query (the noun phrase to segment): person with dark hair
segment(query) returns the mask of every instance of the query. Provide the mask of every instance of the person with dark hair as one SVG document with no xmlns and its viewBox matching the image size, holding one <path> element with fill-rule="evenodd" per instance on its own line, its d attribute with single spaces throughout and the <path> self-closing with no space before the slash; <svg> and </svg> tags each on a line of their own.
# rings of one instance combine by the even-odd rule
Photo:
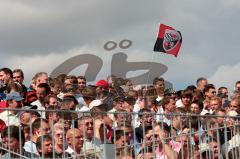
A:
<svg viewBox="0 0 240 159">
<path fill-rule="evenodd" d="M 214 115 L 218 116 L 216 117 L 216 121 L 215 121 L 219 127 L 219 129 L 217 129 L 218 133 L 219 133 L 219 137 L 218 140 L 219 140 L 221 145 L 222 145 L 226 142 L 230 140 L 232 136 L 231 131 L 229 128 L 223 128 L 226 121 L 225 122 L 226 110 L 224 109 L 219 109 L 215 111 L 214 114 Z"/>
<path fill-rule="evenodd" d="M 237 81 L 235 84 L 235 90 L 240 91 L 240 81 Z"/>
<path fill-rule="evenodd" d="M 213 159 L 222 159 L 223 158 L 222 155 L 221 148 L 217 145 L 219 145 L 218 141 L 215 139 L 214 139 L 207 144 L 209 144 L 209 148 L 212 152 L 213 154 L 210 155 L 213 156 Z"/>
<path fill-rule="evenodd" d="M 125 96 L 127 97 L 123 98 L 123 106 L 122 104 L 123 109 L 127 110 L 131 110 L 132 113 L 133 109 L 133 108 L 136 102 L 136 99 L 130 96 Z"/>
<path fill-rule="evenodd" d="M 48 95 L 44 98 L 44 104 L 45 106 L 43 107 L 47 108 L 51 105 L 54 106 L 58 106 L 58 100 L 56 95 L 50 94 Z"/>
<path fill-rule="evenodd" d="M 221 98 L 223 107 L 228 107 L 228 106 L 230 102 L 228 99 L 228 88 L 223 86 L 219 87 L 218 90 L 217 97 Z"/>
<path fill-rule="evenodd" d="M 171 119 L 170 118 L 171 122 L 171 129 L 172 127 L 171 135 L 175 136 L 176 135 L 180 135 L 182 132 L 184 127 L 186 127 L 188 123 L 186 122 L 189 121 L 187 117 L 185 116 L 181 116 L 181 114 L 186 114 L 186 111 L 183 109 L 179 108 L 172 112 L 174 114 L 170 117 Z"/>
<path fill-rule="evenodd" d="M 36 141 L 36 148 L 38 152 L 39 156 L 39 157 L 44 158 L 53 158 L 53 148 L 52 137 L 49 135 L 41 135 L 43 136 L 39 136 Z"/>
<path fill-rule="evenodd" d="M 131 146 L 133 149 L 134 154 L 138 154 L 139 153 L 141 149 L 140 145 L 134 136 L 135 136 L 134 133 L 132 126 L 124 126 L 119 128 L 121 129 L 119 130 L 123 130 L 124 131 L 124 135 L 123 133 L 125 139 L 124 143 L 127 148 L 128 146 L 126 145 L 131 145 Z M 144 127 L 147 128 L 148 128 L 148 127 Z M 146 128 L 145 131 L 146 133 Z M 150 127 L 152 126 L 148 126 Z"/>
<path fill-rule="evenodd" d="M 45 105 L 44 100 L 46 96 L 48 96 L 51 90 L 48 84 L 46 83 L 40 83 L 36 88 L 36 94 L 38 99 L 30 104 L 32 105 L 36 105 L 39 107 L 36 109 L 41 110 L 43 110 L 41 111 L 45 110 Z M 40 112 L 42 117 L 45 118 L 45 112 Z"/>
<path fill-rule="evenodd" d="M 151 114 L 151 110 L 147 108 L 145 108 L 141 109 L 138 113 L 139 119 L 140 119 L 140 123 L 141 123 L 139 127 L 135 128 L 135 132 L 136 138 L 138 142 L 139 143 L 140 143 L 144 140 L 143 139 L 145 132 L 145 128 L 151 126 L 152 126 L 153 122 L 153 114 Z"/>
<path fill-rule="evenodd" d="M 112 136 L 111 139 L 111 143 L 116 144 L 118 144 L 116 142 L 124 135 L 124 131 L 120 129 L 119 129 L 115 131 L 115 136 Z M 124 140 L 120 142 L 121 143 L 117 145 L 123 146 L 121 145 L 124 144 Z M 115 145 L 118 147 L 120 146 Z"/>
<path fill-rule="evenodd" d="M 90 111 L 90 110 L 89 106 L 92 101 L 96 99 L 96 89 L 93 87 L 88 86 L 86 87 L 82 90 L 82 94 L 85 104 L 79 111 L 82 112 L 86 112 Z"/>
<path fill-rule="evenodd" d="M 23 147 L 25 140 L 23 131 L 16 126 L 9 126 L 5 128 L 2 133 L 1 136 L 3 143 L 3 145 L 10 151 L 6 151 L 8 152 L 2 156 L 1 155 L 1 159 L 15 158 L 19 158 L 22 156 L 30 158 L 33 157 L 38 157 L 30 152 L 26 152 L 23 148 Z"/>
<path fill-rule="evenodd" d="M 114 112 L 115 114 L 118 110 L 122 109 L 123 99 L 124 97 L 123 96 L 115 95 L 115 97 L 113 97 L 113 108 L 112 109 L 107 112 L 109 112 L 108 116 L 112 119 L 113 122 L 114 120 Z"/>
<path fill-rule="evenodd" d="M 115 128 L 120 127 L 126 125 L 131 125 L 132 123 L 132 117 L 130 113 L 128 113 L 128 111 L 124 109 L 119 109 L 114 115 L 115 120 L 113 120 L 114 122 L 114 126 Z"/>
<path fill-rule="evenodd" d="M 75 85 L 71 87 L 73 88 L 74 86 L 74 91 L 73 91 L 69 93 L 66 93 L 71 95 L 74 96 L 78 103 L 76 106 L 77 106 L 76 109 L 76 111 L 78 111 L 83 107 L 85 103 L 83 97 L 82 92 L 86 87 L 86 78 L 83 76 L 80 76 L 76 77 L 77 79 L 74 84 Z"/>
<path fill-rule="evenodd" d="M 124 131 L 125 140 L 125 144 L 129 145 L 134 144 L 134 140 L 133 136 L 134 138 L 133 131 L 133 130 L 131 126 L 124 126 L 119 128 Z"/>
<path fill-rule="evenodd" d="M 32 124 L 32 137 L 30 141 L 25 142 L 24 147 L 25 151 L 30 152 L 37 154 L 38 154 L 37 147 L 36 149 L 36 144 L 38 137 L 42 136 L 43 135 L 47 135 L 51 133 L 51 130 L 47 120 L 42 118 L 37 118 Z"/>
<path fill-rule="evenodd" d="M 35 90 L 31 90 L 27 92 L 26 95 L 24 102 L 24 105 L 31 105 L 31 103 L 37 100 L 37 96 Z"/>
<path fill-rule="evenodd" d="M 208 83 L 207 79 L 203 77 L 199 77 L 201 78 L 198 78 L 196 82 L 197 90 L 200 90 L 202 93 L 205 87 Z"/>
<path fill-rule="evenodd" d="M 131 79 L 126 79 L 124 80 L 124 84 L 127 88 L 128 87 L 129 90 L 133 90 L 133 83 Z"/>
<path fill-rule="evenodd" d="M 64 82 L 64 86 L 65 88 L 71 85 L 77 85 L 78 84 L 77 77 L 73 75 L 69 75 L 65 77 Z"/>
<path fill-rule="evenodd" d="M 14 80 L 12 80 L 13 76 L 13 73 L 11 69 L 7 68 L 1 68 L 0 71 L 0 93 L 5 93 L 4 91 L 6 90 L 6 86 Z"/>
<path fill-rule="evenodd" d="M 113 137 L 111 138 L 111 142 L 115 144 L 116 146 L 116 154 L 117 156 L 120 155 L 121 149 L 124 149 L 124 131 L 122 130 L 116 130 L 115 133 L 115 137 Z"/>
<path fill-rule="evenodd" d="M 17 82 L 12 82 L 8 84 L 6 88 L 6 93 L 17 92 L 19 92 L 23 98 L 25 93 L 22 86 L 22 85 Z"/>
<path fill-rule="evenodd" d="M 135 128 L 139 126 L 140 124 L 138 117 L 138 115 L 137 114 L 138 113 L 140 109 L 144 108 L 145 104 L 145 101 L 143 97 L 139 96 L 139 95 L 138 91 L 134 90 L 130 90 L 127 92 L 127 96 L 131 97 L 131 98 L 133 102 L 130 102 L 124 101 L 123 106 L 123 108 L 127 106 L 131 108 L 133 113 L 136 113 L 132 116 L 134 120 L 132 123 L 133 127 Z M 131 104 L 128 104 L 129 103 Z"/>
<path fill-rule="evenodd" d="M 190 106 L 190 109 L 191 113 L 196 114 L 200 114 L 203 108 L 203 103 L 200 101 L 193 101 Z"/>
<path fill-rule="evenodd" d="M 170 88 L 168 90 L 167 88 L 164 92 L 164 96 L 166 97 L 169 96 L 167 97 L 171 97 L 175 98 L 175 100 L 179 99 L 177 97 L 177 93 L 174 89 Z"/>
<path fill-rule="evenodd" d="M 67 75 L 65 74 L 59 74 L 56 78 L 62 82 L 60 83 L 64 83 L 64 81 Z"/>
<path fill-rule="evenodd" d="M 218 88 L 218 92 L 217 95 L 223 94 L 224 95 L 228 95 L 228 88 L 223 86 L 222 86 Z"/>
<path fill-rule="evenodd" d="M 83 76 L 79 76 L 77 77 L 78 85 L 78 89 L 81 93 L 82 91 L 86 86 L 86 78 Z"/>
<path fill-rule="evenodd" d="M 193 92 L 189 90 L 188 91 L 187 89 L 183 91 L 181 95 L 181 99 L 179 99 L 176 103 L 176 105 L 179 109 L 179 107 L 185 109 L 186 111 L 190 111 L 190 105 L 192 101 L 193 96 Z"/>
<path fill-rule="evenodd" d="M 47 110 L 45 115 L 47 120 L 48 120 L 48 122 L 51 128 L 52 126 L 53 128 L 53 125 L 59 121 L 60 117 L 58 112 L 53 110 L 59 110 L 60 107 L 58 106 L 51 105 L 45 110 Z"/>
<path fill-rule="evenodd" d="M 113 134 L 113 121 L 108 115 L 106 111 L 106 104 L 101 104 L 98 106 L 96 106 L 91 109 L 91 116 L 94 116 L 94 120 L 95 124 L 94 127 L 95 133 L 95 137 L 99 139 L 103 143 L 109 142 L 106 140 L 110 140 L 110 139 Z"/>
<path fill-rule="evenodd" d="M 225 109 L 226 108 L 229 106 L 230 102 L 228 99 L 228 95 L 222 94 L 218 94 L 217 97 L 221 99 L 222 105 Z"/>
<path fill-rule="evenodd" d="M 153 144 L 154 140 L 153 142 L 153 137 L 155 137 L 153 133 L 153 126 L 147 126 L 146 128 L 145 126 L 144 132 L 143 136 L 144 134 L 143 142 L 138 144 L 141 145 L 141 149 L 137 150 L 140 151 L 136 154 L 141 154 L 145 152 L 143 151 L 152 152 L 153 150 Z M 156 141 L 156 138 L 155 139 Z"/>
<path fill-rule="evenodd" d="M 160 101 L 162 100 L 164 96 L 165 84 L 165 80 L 162 78 L 156 77 L 153 81 L 154 88 L 157 94 L 157 99 L 155 100 Z"/>
<path fill-rule="evenodd" d="M 84 101 L 84 100 L 81 93 L 78 89 L 78 81 L 76 76 L 70 75 L 65 77 L 63 85 L 64 85 L 62 89 L 63 91 L 64 92 L 60 92 L 57 96 L 62 100 L 66 97 L 74 98 L 74 102 L 76 105 L 75 107 L 77 111 L 82 107 L 83 107 Z"/>
<path fill-rule="evenodd" d="M 20 69 L 14 69 L 13 72 L 13 81 L 17 82 L 21 84 L 23 84 L 24 78 L 24 74 L 22 70 Z"/>
<path fill-rule="evenodd" d="M 162 110 L 161 108 L 160 113 L 161 113 L 163 114 L 158 114 L 156 118 L 156 121 L 159 122 L 164 122 L 168 124 L 169 126 L 171 122 L 167 115 L 172 113 L 176 108 L 176 104 L 175 106 L 176 102 L 175 99 L 171 97 L 164 97 L 161 102 Z"/>
<path fill-rule="evenodd" d="M 5 75 L 2 76 L 0 75 L 0 79 L 12 79 L 13 78 L 13 73 L 12 70 L 10 68 L 2 68 L 0 69 L 0 74 L 4 73 Z M 5 78 L 5 75 L 8 76 Z M 3 78 L 2 78 L 3 77 Z M 8 80 L 7 81 L 8 81 Z"/>
<path fill-rule="evenodd" d="M 78 84 L 77 77 L 72 75 L 68 75 L 70 76 L 66 76 L 64 82 L 63 91 L 65 97 L 65 95 L 69 95 L 76 96 L 74 95 L 78 94 Z"/>
<path fill-rule="evenodd" d="M 76 110 L 76 105 L 77 107 L 78 102 L 74 96 L 72 96 L 68 95 L 70 96 L 65 96 L 62 101 L 61 104 L 61 109 L 68 110 Z"/>
<path fill-rule="evenodd" d="M 57 96 L 62 90 L 63 88 L 62 87 L 62 83 L 59 79 L 55 78 L 49 80 L 49 85 L 51 89 L 51 93 Z"/>
<path fill-rule="evenodd" d="M 189 90 L 193 92 L 197 89 L 195 85 L 190 85 L 188 86 L 187 86 L 186 90 Z"/>
<path fill-rule="evenodd" d="M 74 127 L 73 123 L 74 124 L 73 120 L 74 121 L 77 117 L 77 113 L 73 112 L 65 111 L 67 110 L 62 109 L 61 113 L 59 110 L 57 113 L 57 117 L 60 119 L 56 122 L 59 124 L 62 124 L 65 130 L 66 131 L 72 127 Z"/>
<path fill-rule="evenodd" d="M 13 72 L 13 81 L 19 83 L 21 85 L 22 89 L 23 96 L 25 99 L 27 91 L 27 87 L 23 84 L 24 78 L 24 74 L 22 70 L 20 69 L 14 69 Z"/>
<path fill-rule="evenodd" d="M 210 100 L 211 98 L 216 96 L 216 90 L 214 85 L 212 84 L 207 84 L 204 89 L 203 92 L 205 96 L 205 99 Z"/>
<path fill-rule="evenodd" d="M 192 100 L 193 101 L 199 101 L 203 102 L 204 101 L 204 97 L 203 92 L 199 91 L 200 90 L 196 90 L 191 94 L 193 95 Z"/>
</svg>

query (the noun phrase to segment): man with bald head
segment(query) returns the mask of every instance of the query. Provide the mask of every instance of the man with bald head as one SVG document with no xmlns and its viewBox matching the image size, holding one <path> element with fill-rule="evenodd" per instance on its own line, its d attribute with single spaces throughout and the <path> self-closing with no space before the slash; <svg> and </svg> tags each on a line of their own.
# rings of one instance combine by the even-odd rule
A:
<svg viewBox="0 0 240 159">
<path fill-rule="evenodd" d="M 74 129 L 69 129 L 66 134 L 66 136 L 68 147 L 66 150 L 67 153 L 71 154 L 72 158 L 73 157 L 77 155 L 80 155 L 82 147 L 83 147 L 83 133 L 80 129 L 72 128 Z"/>
</svg>

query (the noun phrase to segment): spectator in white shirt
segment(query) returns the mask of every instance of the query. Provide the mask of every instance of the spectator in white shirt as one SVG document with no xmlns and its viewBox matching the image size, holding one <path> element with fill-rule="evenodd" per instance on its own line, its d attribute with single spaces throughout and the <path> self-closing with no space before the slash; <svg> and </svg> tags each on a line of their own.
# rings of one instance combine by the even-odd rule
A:
<svg viewBox="0 0 240 159">
<path fill-rule="evenodd" d="M 163 78 L 156 77 L 153 81 L 153 83 L 155 90 L 157 94 L 157 99 L 155 100 L 160 101 L 163 99 L 165 87 L 165 83 Z"/>
<path fill-rule="evenodd" d="M 0 119 L 4 121 L 5 122 L 7 126 L 12 125 L 20 126 L 19 125 L 19 118 L 17 113 L 19 112 L 16 110 L 7 110 L 0 113 Z M 18 92 L 13 92 L 9 94 L 8 94 L 6 98 L 7 104 L 7 108 L 14 109 L 19 109 L 23 106 L 22 101 L 23 99 Z"/>
<path fill-rule="evenodd" d="M 41 83 L 37 86 L 36 90 L 37 100 L 31 103 L 31 105 L 36 105 L 39 107 L 36 109 L 41 110 L 45 110 L 45 105 L 44 100 L 47 95 L 49 95 L 49 94 L 51 90 L 48 84 L 46 83 Z M 41 115 L 44 119 L 45 117 L 45 112 L 41 112 Z"/>
<path fill-rule="evenodd" d="M 42 118 L 39 118 L 35 120 L 32 124 L 32 137 L 30 141 L 25 142 L 25 143 L 24 147 L 25 151 L 30 152 L 37 154 L 38 154 L 38 152 L 36 146 L 37 138 L 43 135 L 47 135 L 50 134 L 51 130 L 47 120 Z"/>
<path fill-rule="evenodd" d="M 100 150 L 101 141 L 97 138 L 94 135 L 94 128 L 93 118 L 91 116 L 87 115 L 83 116 L 78 120 L 78 129 L 81 131 L 83 131 L 84 140 L 83 149 L 82 147 L 83 152 L 88 152 L 90 150 L 96 150 L 96 152 L 99 152 Z M 95 131 L 99 131 L 97 130 L 95 130 Z"/>
</svg>

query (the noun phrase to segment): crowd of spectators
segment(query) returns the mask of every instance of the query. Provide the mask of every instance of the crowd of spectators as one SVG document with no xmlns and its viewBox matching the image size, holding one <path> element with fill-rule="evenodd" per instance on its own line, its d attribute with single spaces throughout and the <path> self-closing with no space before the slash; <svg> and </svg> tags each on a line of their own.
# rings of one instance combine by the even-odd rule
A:
<svg viewBox="0 0 240 159">
<path fill-rule="evenodd" d="M 0 148 L 1 158 L 19 158 L 19 156 L 23 156 L 31 158 L 105 158 L 107 154 L 103 151 L 106 145 L 111 145 L 115 148 L 109 153 L 116 158 L 123 159 L 140 158 L 175 159 L 182 158 L 182 159 L 193 158 L 239 158 L 240 138 L 239 134 L 238 117 L 240 110 L 240 81 L 236 82 L 234 92 L 228 92 L 228 88 L 224 87 L 216 88 L 214 84 L 210 84 L 207 79 L 202 77 L 197 80 L 195 85 L 190 85 L 186 89 L 177 91 L 172 88 L 165 88 L 165 83 L 164 79 L 160 77 L 156 77 L 153 81 L 152 85 L 134 85 L 131 80 L 118 77 L 111 75 L 104 79 L 98 81 L 93 85 L 87 84 L 87 79 L 83 76 L 66 75 L 62 74 L 54 78 L 50 78 L 46 72 L 38 72 L 32 79 L 30 86 L 24 86 L 24 72 L 20 69 L 12 70 L 8 68 L 1 68 L 0 73 L 0 121 L 1 143 Z"/>
</svg>

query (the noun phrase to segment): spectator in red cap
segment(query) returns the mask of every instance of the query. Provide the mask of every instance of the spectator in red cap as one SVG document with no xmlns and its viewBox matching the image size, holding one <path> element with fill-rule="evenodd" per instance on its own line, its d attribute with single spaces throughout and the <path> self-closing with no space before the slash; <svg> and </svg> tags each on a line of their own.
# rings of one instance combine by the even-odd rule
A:
<svg viewBox="0 0 240 159">
<path fill-rule="evenodd" d="M 103 80 L 99 80 L 96 84 L 97 88 L 96 87 L 97 99 L 103 101 L 101 102 L 107 105 L 107 111 L 111 110 L 113 107 L 113 94 L 109 92 L 109 85 L 107 81 Z"/>
<path fill-rule="evenodd" d="M 97 87 L 101 86 L 102 87 L 106 90 L 110 89 L 109 88 L 109 85 L 107 81 L 103 80 L 99 80 L 96 84 Z"/>
</svg>

